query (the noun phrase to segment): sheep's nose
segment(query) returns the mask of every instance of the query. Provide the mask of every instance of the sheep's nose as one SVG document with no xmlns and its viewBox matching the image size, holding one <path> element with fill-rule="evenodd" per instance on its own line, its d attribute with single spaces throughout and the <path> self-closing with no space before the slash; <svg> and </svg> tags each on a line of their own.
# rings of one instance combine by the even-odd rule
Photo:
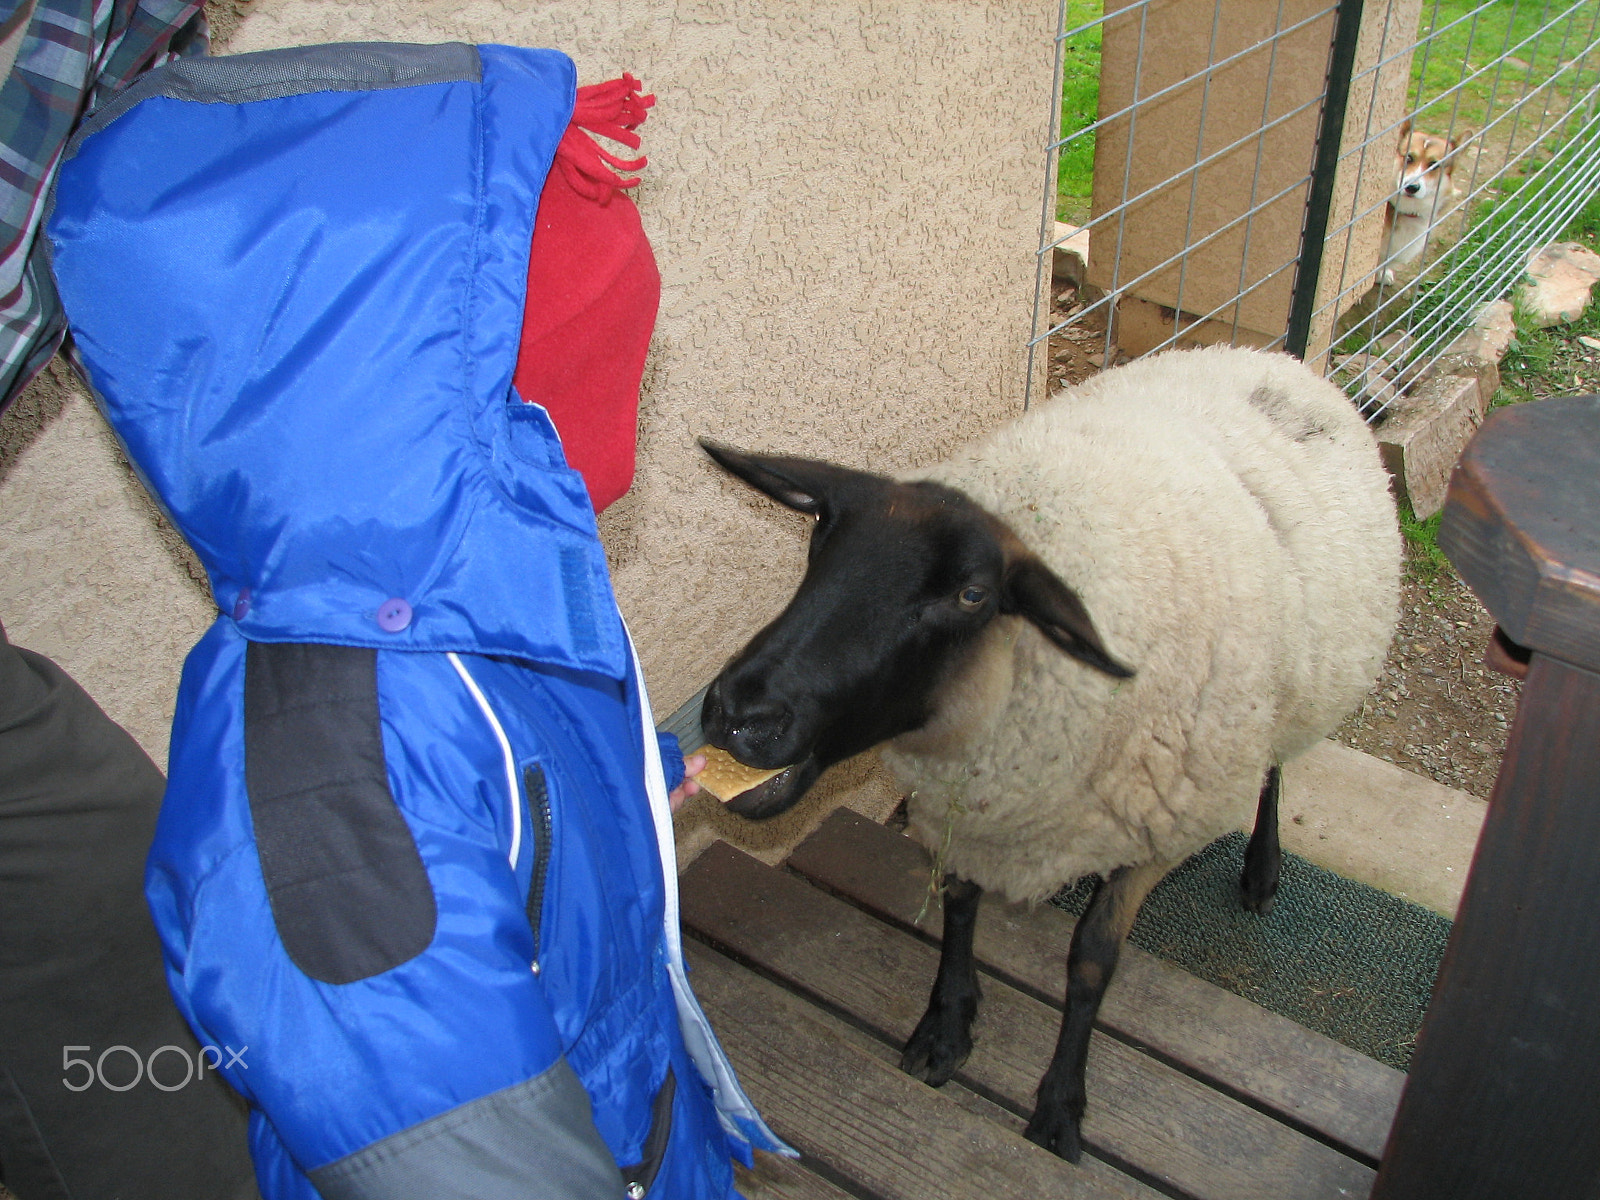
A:
<svg viewBox="0 0 1600 1200">
<path fill-rule="evenodd" d="M 753 766 L 767 767 L 785 765 L 787 760 L 778 755 L 781 761 L 769 761 L 778 745 L 788 732 L 793 720 L 792 711 L 785 707 L 770 705 L 747 709 L 729 715 L 727 732 L 729 751 L 737 758 Z"/>
<path fill-rule="evenodd" d="M 787 765 L 787 760 L 768 762 L 793 725 L 794 713 L 789 706 L 766 697 L 739 702 L 731 701 L 720 676 L 708 690 L 702 710 L 702 728 L 708 740 L 731 753 L 742 762 L 758 767 Z"/>
</svg>

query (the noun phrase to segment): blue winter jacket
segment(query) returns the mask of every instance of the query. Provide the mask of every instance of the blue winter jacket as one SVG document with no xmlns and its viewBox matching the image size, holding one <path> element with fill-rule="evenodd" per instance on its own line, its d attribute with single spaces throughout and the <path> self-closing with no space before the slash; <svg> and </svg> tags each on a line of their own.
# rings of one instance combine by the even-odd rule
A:
<svg viewBox="0 0 1600 1200">
<path fill-rule="evenodd" d="M 686 982 L 680 946 L 670 812 L 649 710 L 581 479 L 566 467 L 549 419 L 511 392 L 536 202 L 575 98 L 575 68 L 563 54 L 501 47 L 349 45 L 183 61 L 152 73 L 89 119 L 67 153 L 49 222 L 54 267 L 86 375 L 137 469 L 205 565 L 222 614 L 186 660 L 172 738 L 169 782 L 147 886 L 178 1004 L 252 1110 L 253 1151 L 266 1197 L 672 1197 L 696 1200 L 732 1195 L 729 1156 L 781 1147 L 742 1094 Z"/>
</svg>

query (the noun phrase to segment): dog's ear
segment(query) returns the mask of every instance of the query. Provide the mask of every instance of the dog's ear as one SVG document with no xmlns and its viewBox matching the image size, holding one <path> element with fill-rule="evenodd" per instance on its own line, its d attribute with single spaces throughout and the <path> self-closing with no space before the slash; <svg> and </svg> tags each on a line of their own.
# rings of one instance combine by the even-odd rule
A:
<svg viewBox="0 0 1600 1200">
<path fill-rule="evenodd" d="M 1397 135 L 1397 144 L 1403 144 L 1408 139 L 1412 131 L 1412 126 L 1411 117 L 1406 117 L 1400 125 Z"/>
</svg>

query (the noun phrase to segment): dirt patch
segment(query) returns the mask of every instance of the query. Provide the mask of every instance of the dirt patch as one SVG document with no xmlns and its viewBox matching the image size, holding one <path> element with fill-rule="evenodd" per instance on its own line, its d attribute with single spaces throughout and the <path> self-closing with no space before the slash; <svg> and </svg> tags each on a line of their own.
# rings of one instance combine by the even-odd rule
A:
<svg viewBox="0 0 1600 1200">
<path fill-rule="evenodd" d="M 1483 666 L 1483 656 L 1495 624 L 1473 594 L 1454 574 L 1408 553 L 1397 634 L 1375 689 L 1335 735 L 1342 743 L 1483 799 L 1491 793 L 1520 694 L 1520 683 Z M 1050 391 L 1085 380 L 1121 357 L 1102 329 L 1068 326 L 1049 339 Z M 1069 320 L 1081 307 L 1071 285 L 1057 288 L 1053 310 L 1054 321 Z"/>
<path fill-rule="evenodd" d="M 1053 297 L 1051 325 L 1074 320 L 1052 335 L 1048 343 L 1049 393 L 1086 380 L 1103 369 L 1108 362 L 1114 365 L 1128 360 L 1108 338 L 1105 331 L 1104 307 L 1085 313 L 1086 305 L 1080 301 L 1076 287 L 1069 283 L 1064 285 L 1058 283 Z"/>
<path fill-rule="evenodd" d="M 1467 586 L 1450 573 L 1430 574 L 1420 559 L 1408 559 L 1398 631 L 1376 688 L 1335 735 L 1340 742 L 1486 800 L 1492 790 L 1520 695 L 1520 683 L 1483 665 L 1484 654 L 1495 623 Z"/>
</svg>

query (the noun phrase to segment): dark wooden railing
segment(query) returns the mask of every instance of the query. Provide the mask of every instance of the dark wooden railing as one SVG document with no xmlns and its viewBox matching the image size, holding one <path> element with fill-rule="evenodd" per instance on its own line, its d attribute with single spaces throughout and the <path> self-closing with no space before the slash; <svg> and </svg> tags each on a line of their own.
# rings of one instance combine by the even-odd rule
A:
<svg viewBox="0 0 1600 1200">
<path fill-rule="evenodd" d="M 1488 419 L 1454 471 L 1439 543 L 1500 625 L 1489 662 L 1525 678 L 1522 697 L 1456 922 L 1372 1195 L 1377 1200 L 1589 1200 L 1600 1195 L 1600 395 L 1527 404 L 1501 410 Z"/>
</svg>

